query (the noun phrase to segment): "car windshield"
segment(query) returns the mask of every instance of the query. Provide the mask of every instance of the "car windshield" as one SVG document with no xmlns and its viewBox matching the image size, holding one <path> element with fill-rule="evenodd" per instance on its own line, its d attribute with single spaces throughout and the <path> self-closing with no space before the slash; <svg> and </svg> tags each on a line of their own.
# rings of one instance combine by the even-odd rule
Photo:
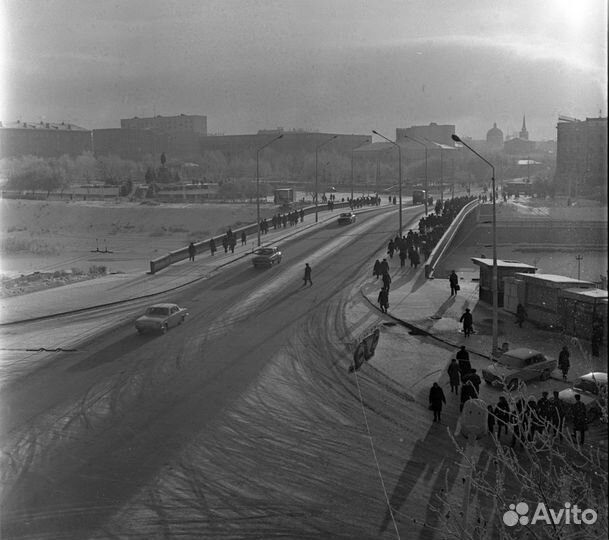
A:
<svg viewBox="0 0 609 540">
<path fill-rule="evenodd" d="M 150 307 L 146 312 L 147 315 L 156 316 L 165 316 L 169 314 L 169 309 L 165 307 Z"/>
<path fill-rule="evenodd" d="M 596 380 L 592 379 L 579 379 L 574 386 L 575 389 L 581 391 L 595 394 L 599 394 L 599 391 L 601 386 Z"/>
<path fill-rule="evenodd" d="M 518 368 L 523 366 L 526 362 L 521 358 L 515 357 L 508 354 L 503 354 L 498 360 L 499 363 L 508 367 L 514 368 Z"/>
<path fill-rule="evenodd" d="M 339 216 L 342 217 L 351 217 L 351 214 L 349 213 L 343 213 Z"/>
<path fill-rule="evenodd" d="M 260 255 L 272 255 L 274 251 L 273 249 L 267 248 L 263 248 L 255 251 L 255 254 Z"/>
</svg>

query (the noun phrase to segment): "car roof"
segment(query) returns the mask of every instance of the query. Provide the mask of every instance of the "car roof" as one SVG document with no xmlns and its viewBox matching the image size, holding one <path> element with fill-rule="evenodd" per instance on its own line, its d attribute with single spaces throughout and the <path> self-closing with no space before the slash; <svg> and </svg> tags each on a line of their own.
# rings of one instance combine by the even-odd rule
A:
<svg viewBox="0 0 609 540">
<path fill-rule="evenodd" d="M 148 307 L 151 308 L 167 308 L 172 307 L 177 305 L 173 303 L 157 303 L 159 304 L 155 304 Z"/>
<path fill-rule="evenodd" d="M 589 381 L 595 381 L 600 384 L 607 384 L 607 373 L 603 372 L 590 372 L 590 373 L 580 376 L 579 379 Z"/>
<path fill-rule="evenodd" d="M 509 349 L 501 356 L 505 355 L 521 359 L 525 359 L 542 353 L 536 350 L 527 348 L 518 348 L 514 349 Z M 499 359 L 500 361 L 500 356 Z"/>
</svg>

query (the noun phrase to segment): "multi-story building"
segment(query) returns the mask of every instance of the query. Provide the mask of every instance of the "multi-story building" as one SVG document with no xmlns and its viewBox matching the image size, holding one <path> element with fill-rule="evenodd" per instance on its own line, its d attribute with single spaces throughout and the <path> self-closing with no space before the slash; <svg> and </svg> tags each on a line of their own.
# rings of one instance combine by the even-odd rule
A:
<svg viewBox="0 0 609 540">
<path fill-rule="evenodd" d="M 122 129 L 150 129 L 164 132 L 169 134 L 183 132 L 195 133 L 203 136 L 207 135 L 207 116 L 199 115 L 189 115 L 181 114 L 177 116 L 159 116 L 141 118 L 137 117 L 120 120 Z"/>
<path fill-rule="evenodd" d="M 400 140 L 410 137 L 420 140 L 423 142 L 430 141 L 450 146 L 454 146 L 454 142 L 451 135 L 455 134 L 455 125 L 439 125 L 435 123 L 431 123 L 426 126 L 413 126 L 406 128 L 396 128 L 396 142 L 400 143 Z"/>
<path fill-rule="evenodd" d="M 584 121 L 568 117 L 560 116 L 557 126 L 557 141 L 555 185 L 557 193 L 567 194 L 571 196 L 584 195 L 600 196 L 603 201 L 607 201 L 607 117 L 601 118 L 588 118 Z"/>
<path fill-rule="evenodd" d="M 40 157 L 57 157 L 64 155 L 77 156 L 92 149 L 91 131 L 70 123 L 30 122 L 17 122 L 8 124 L 0 122 L 0 158 L 17 157 L 27 155 L 32 155 Z"/>
<path fill-rule="evenodd" d="M 140 161 L 147 156 L 157 157 L 160 158 L 161 153 L 166 152 L 168 135 L 148 129 L 134 129 L 110 128 L 108 129 L 99 129 L 93 130 L 93 151 L 96 157 L 113 155 L 123 159 Z"/>
</svg>

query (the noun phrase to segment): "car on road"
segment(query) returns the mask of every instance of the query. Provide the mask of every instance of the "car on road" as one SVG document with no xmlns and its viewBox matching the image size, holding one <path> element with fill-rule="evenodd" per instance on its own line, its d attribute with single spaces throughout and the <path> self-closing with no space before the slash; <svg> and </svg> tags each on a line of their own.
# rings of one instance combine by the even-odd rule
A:
<svg viewBox="0 0 609 540">
<path fill-rule="evenodd" d="M 572 388 L 565 389 L 559 392 L 559 397 L 567 406 L 571 406 L 575 404 L 575 395 L 580 394 L 580 400 L 586 407 L 588 418 L 590 422 L 595 420 L 602 416 L 602 411 L 607 409 L 607 394 L 608 390 L 607 373 L 603 372 L 591 372 L 579 377 L 573 384 Z"/>
<path fill-rule="evenodd" d="M 159 303 L 148 307 L 143 315 L 136 319 L 135 324 L 136 329 L 140 334 L 148 331 L 165 333 L 170 328 L 178 325 L 185 321 L 188 314 L 188 310 L 173 303 Z"/>
<path fill-rule="evenodd" d="M 551 374 L 556 368 L 556 360 L 548 358 L 542 352 L 527 348 L 517 348 L 503 352 L 492 364 L 482 370 L 482 375 L 485 381 L 491 385 L 503 387 L 504 386 L 511 390 L 516 389 L 521 382 L 525 382 L 537 379 L 542 380 L 546 380 L 550 378 Z"/>
<path fill-rule="evenodd" d="M 356 222 L 356 215 L 352 212 L 346 212 L 340 214 L 337 219 L 339 225 L 351 224 Z"/>
<path fill-rule="evenodd" d="M 255 268 L 262 267 L 268 267 L 273 266 L 275 263 L 280 264 L 282 257 L 282 253 L 277 246 L 271 246 L 269 247 L 263 247 L 256 249 L 253 253 L 254 256 L 252 260 L 252 263 Z"/>
</svg>

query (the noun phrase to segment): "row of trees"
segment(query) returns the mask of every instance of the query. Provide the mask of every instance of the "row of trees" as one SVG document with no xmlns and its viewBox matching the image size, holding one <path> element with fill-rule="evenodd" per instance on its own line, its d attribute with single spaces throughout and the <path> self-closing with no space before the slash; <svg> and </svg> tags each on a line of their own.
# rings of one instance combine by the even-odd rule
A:
<svg viewBox="0 0 609 540">
<path fill-rule="evenodd" d="M 285 154 L 268 147 L 259 157 L 258 164 L 252 152 L 228 156 L 219 151 L 207 151 L 192 161 L 198 178 L 192 178 L 192 167 L 188 175 L 182 173 L 183 162 L 170 159 L 160 167 L 159 157 L 148 155 L 138 162 L 113 156 L 96 157 L 89 152 L 76 157 L 43 158 L 34 156 L 25 156 L 0 160 L 0 173 L 7 181 L 7 188 L 27 190 L 60 190 L 71 184 L 100 183 L 107 185 L 118 185 L 136 183 L 176 182 L 194 180 L 222 183 L 228 178 L 255 179 L 257 169 L 261 178 L 274 178 L 311 183 L 317 178 L 321 187 L 350 185 L 353 178 L 356 184 L 387 186 L 396 184 L 398 179 L 398 165 L 397 152 L 390 150 L 383 153 L 357 154 L 351 156 L 329 151 L 319 152 L 317 158 L 314 153 L 299 153 Z M 456 151 L 429 150 L 426 163 L 424 152 L 410 151 L 402 163 L 402 176 L 410 183 L 422 183 L 426 175 L 431 186 L 442 178 L 447 184 L 454 181 L 462 183 L 484 184 L 490 181 L 489 167 L 480 160 Z M 487 157 L 495 165 L 498 182 L 523 175 L 521 166 L 515 165 L 513 158 L 497 153 Z M 549 192 L 553 171 L 553 163 L 537 166 L 533 179 L 543 180 L 543 192 Z"/>
</svg>

